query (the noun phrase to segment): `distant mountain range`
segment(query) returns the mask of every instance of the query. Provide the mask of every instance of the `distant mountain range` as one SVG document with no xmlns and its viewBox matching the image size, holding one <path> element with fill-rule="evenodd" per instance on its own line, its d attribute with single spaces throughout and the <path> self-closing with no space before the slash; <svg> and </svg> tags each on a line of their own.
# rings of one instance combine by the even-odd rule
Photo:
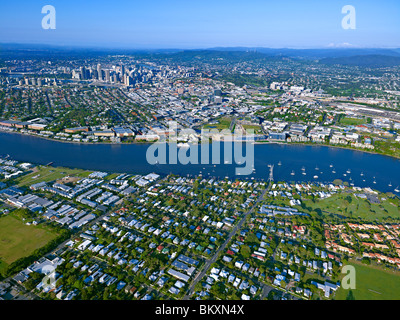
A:
<svg viewBox="0 0 400 320">
<path fill-rule="evenodd" d="M 361 67 L 378 68 L 400 66 L 400 56 L 376 55 L 359 55 L 355 56 L 344 57 L 334 58 L 324 58 L 318 62 L 328 65 L 358 66 Z"/>
<path fill-rule="evenodd" d="M 19 56 L 56 56 L 60 58 L 71 56 L 92 56 L 108 54 L 133 54 L 135 55 L 171 58 L 178 62 L 202 61 L 223 59 L 233 62 L 246 60 L 269 60 L 280 59 L 284 57 L 288 58 L 310 60 L 314 60 L 326 65 L 338 65 L 368 67 L 376 68 L 385 67 L 390 67 L 400 65 L 400 49 L 358 48 L 337 48 L 315 49 L 291 49 L 285 48 L 277 49 L 273 48 L 251 47 L 218 47 L 206 49 L 193 49 L 189 50 L 179 49 L 134 49 L 91 48 L 34 44 L 4 44 L 0 43 L 0 57 Z"/>
<path fill-rule="evenodd" d="M 338 48 L 304 49 L 297 49 L 279 48 L 281 49 L 256 47 L 252 48 L 246 47 L 218 47 L 209 49 L 207 50 L 224 51 L 242 51 L 263 53 L 269 55 L 282 55 L 287 57 L 302 58 L 312 59 L 335 58 L 354 56 L 371 55 L 380 55 L 393 56 L 400 57 L 400 48 L 392 49 L 368 48 Z"/>
</svg>

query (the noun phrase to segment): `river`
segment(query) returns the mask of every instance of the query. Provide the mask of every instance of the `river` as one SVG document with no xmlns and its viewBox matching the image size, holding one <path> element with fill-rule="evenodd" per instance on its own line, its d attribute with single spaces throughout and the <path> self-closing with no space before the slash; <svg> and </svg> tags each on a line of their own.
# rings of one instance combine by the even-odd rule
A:
<svg viewBox="0 0 400 320">
<path fill-rule="evenodd" d="M 221 150 L 221 164 L 174 164 L 160 164 L 150 165 L 145 158 L 149 144 L 80 144 L 59 142 L 26 135 L 0 132 L 0 155 L 9 154 L 12 159 L 39 164 L 46 164 L 53 162 L 53 166 L 59 166 L 111 172 L 145 174 L 152 172 L 162 174 L 197 175 L 201 174 L 206 177 L 212 176 L 220 178 L 227 176 L 231 178 L 238 177 L 244 179 L 268 179 L 269 171 L 268 164 L 274 164 L 273 176 L 275 181 L 308 181 L 331 182 L 336 179 L 340 179 L 361 187 L 369 187 L 385 192 L 390 191 L 394 193 L 396 188 L 400 186 L 400 160 L 391 157 L 351 150 L 324 146 L 269 144 L 254 144 L 254 170 L 252 174 L 239 176 L 234 173 L 239 164 L 225 164 Z"/>
</svg>

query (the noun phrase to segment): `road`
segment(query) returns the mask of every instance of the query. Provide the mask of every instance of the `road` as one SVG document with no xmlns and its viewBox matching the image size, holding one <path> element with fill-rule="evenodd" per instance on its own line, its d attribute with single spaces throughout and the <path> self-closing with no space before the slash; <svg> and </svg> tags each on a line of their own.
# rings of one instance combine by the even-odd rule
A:
<svg viewBox="0 0 400 320">
<path fill-rule="evenodd" d="M 226 240 L 219 248 L 216 252 L 211 259 L 207 260 L 205 264 L 201 270 L 196 276 L 192 284 L 189 288 L 187 294 L 183 298 L 183 300 L 188 300 L 193 293 L 196 285 L 205 275 L 208 271 L 210 267 L 219 257 L 220 253 L 224 251 L 226 247 L 238 230 L 240 230 L 243 225 L 245 221 L 247 216 L 251 214 L 258 203 L 263 199 L 265 194 L 271 185 L 269 184 L 266 189 L 263 190 L 261 194 L 257 199 L 253 206 L 244 214 L 242 218 L 239 222 L 231 231 L 228 236 Z"/>
</svg>

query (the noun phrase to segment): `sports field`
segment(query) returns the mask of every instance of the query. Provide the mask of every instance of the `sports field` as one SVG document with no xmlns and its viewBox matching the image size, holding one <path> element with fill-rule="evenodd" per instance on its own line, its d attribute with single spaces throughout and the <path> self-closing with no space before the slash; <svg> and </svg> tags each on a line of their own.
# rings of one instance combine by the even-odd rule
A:
<svg viewBox="0 0 400 320">
<path fill-rule="evenodd" d="M 354 298 L 357 300 L 400 300 L 400 272 L 387 271 L 375 266 L 370 266 L 359 263 L 349 263 L 354 266 L 356 270 L 356 289 L 352 290 Z M 336 294 L 334 299 L 341 300 L 345 300 L 350 290 L 345 290 L 340 288 Z"/>
<path fill-rule="evenodd" d="M 74 169 L 59 167 L 55 167 L 37 166 L 33 172 L 27 175 L 20 177 L 17 181 L 19 186 L 29 186 L 36 183 L 44 181 L 45 182 L 54 181 L 62 178 L 68 175 L 70 176 L 79 177 L 83 178 L 88 176 L 92 171 L 87 171 L 80 169 Z"/>
<path fill-rule="evenodd" d="M 320 208 L 325 213 L 339 214 L 344 216 L 367 219 L 370 220 L 383 220 L 389 217 L 396 218 L 400 218 L 400 210 L 395 199 L 387 199 L 378 204 L 379 203 L 371 203 L 365 199 L 358 198 L 353 195 L 341 194 L 337 194 L 325 199 L 317 200 L 314 204 L 310 201 L 305 202 L 306 205 L 314 209 Z M 352 201 L 348 201 L 349 198 Z"/>
<path fill-rule="evenodd" d="M 33 251 L 46 245 L 50 241 L 56 238 L 57 234 L 51 232 L 43 229 L 37 226 L 30 225 L 28 226 L 16 218 L 11 216 L 5 216 L 0 218 L 0 269 L 4 269 L 8 265 L 22 257 L 29 256 Z"/>
</svg>

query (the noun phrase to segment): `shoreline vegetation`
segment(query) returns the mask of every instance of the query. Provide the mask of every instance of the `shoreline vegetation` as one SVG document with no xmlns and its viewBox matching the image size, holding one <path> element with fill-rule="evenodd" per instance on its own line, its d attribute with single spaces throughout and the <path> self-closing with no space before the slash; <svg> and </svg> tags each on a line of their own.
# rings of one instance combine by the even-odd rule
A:
<svg viewBox="0 0 400 320">
<path fill-rule="evenodd" d="M 323 147 L 344 149 L 366 153 L 384 156 L 400 160 L 400 156 L 391 155 L 374 151 L 352 147 L 352 146 L 339 145 L 335 144 L 323 144 L 316 142 L 287 142 L 273 141 L 264 140 L 260 141 L 254 141 L 251 143 L 258 145 L 267 144 L 288 145 L 296 146 L 316 146 Z M 151 144 L 157 142 L 157 140 L 153 141 L 139 141 L 135 140 L 131 142 L 114 142 L 110 141 L 106 142 L 105 141 L 99 142 L 84 142 L 68 141 L 50 138 L 37 135 L 33 134 L 28 134 L 17 131 L 9 131 L 0 129 L 0 133 L 13 134 L 18 134 L 46 140 L 56 142 L 72 144 L 81 145 L 136 145 L 134 144 L 141 145 Z M 199 144 L 191 142 L 188 144 Z M 233 141 L 234 142 L 241 142 L 239 141 Z"/>
</svg>

